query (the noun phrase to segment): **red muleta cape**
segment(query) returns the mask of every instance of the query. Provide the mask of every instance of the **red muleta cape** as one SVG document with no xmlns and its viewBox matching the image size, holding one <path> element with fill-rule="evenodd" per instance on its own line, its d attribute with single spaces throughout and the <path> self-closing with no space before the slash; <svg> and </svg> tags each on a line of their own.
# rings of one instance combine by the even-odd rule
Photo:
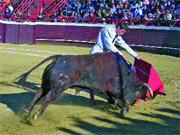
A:
<svg viewBox="0 0 180 135">
<path fill-rule="evenodd" d="M 161 94 L 166 95 L 166 93 L 165 93 L 163 84 L 154 68 L 151 64 L 142 59 L 139 60 L 135 59 L 134 65 L 135 69 L 134 71 L 137 75 L 140 82 L 143 82 L 148 83 L 148 84 L 151 88 L 153 92 L 154 96 L 154 98 L 157 94 Z M 146 90 L 148 89 L 144 89 L 144 93 L 145 92 L 147 97 L 150 97 L 150 95 L 149 91 Z M 139 99 L 135 101 L 135 104 L 139 102 L 142 99 Z"/>
</svg>

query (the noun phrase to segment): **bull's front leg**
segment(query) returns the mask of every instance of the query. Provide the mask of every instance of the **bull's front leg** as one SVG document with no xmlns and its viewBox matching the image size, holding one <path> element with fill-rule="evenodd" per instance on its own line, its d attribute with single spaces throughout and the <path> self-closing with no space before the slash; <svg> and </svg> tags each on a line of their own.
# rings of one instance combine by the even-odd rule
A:
<svg viewBox="0 0 180 135">
<path fill-rule="evenodd" d="M 125 115 L 129 110 L 129 105 L 125 100 L 124 105 L 124 106 L 121 112 L 122 115 Z"/>
<path fill-rule="evenodd" d="M 123 103 L 120 99 L 113 97 L 112 98 L 114 101 L 115 108 L 118 108 L 119 110 L 119 106 L 121 108 L 125 107 L 123 105 Z"/>
</svg>

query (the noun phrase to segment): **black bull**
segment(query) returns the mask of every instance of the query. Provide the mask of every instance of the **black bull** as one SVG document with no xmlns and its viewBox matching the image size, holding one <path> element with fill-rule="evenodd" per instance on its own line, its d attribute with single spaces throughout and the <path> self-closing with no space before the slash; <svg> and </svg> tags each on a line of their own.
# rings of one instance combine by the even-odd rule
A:
<svg viewBox="0 0 180 135">
<path fill-rule="evenodd" d="M 34 119 L 36 119 L 43 113 L 45 109 L 52 101 L 56 99 L 60 96 L 62 92 L 69 88 L 82 89 L 84 88 L 89 89 L 92 102 L 94 99 L 94 91 L 104 94 L 109 100 L 109 101 L 114 102 L 115 106 L 118 106 L 122 108 L 125 113 L 129 110 L 129 105 L 132 105 L 137 98 L 142 98 L 144 94 L 143 93 L 142 87 L 146 86 L 150 92 L 153 98 L 153 93 L 149 87 L 143 83 L 139 82 L 139 81 L 136 75 L 133 71 L 129 70 L 129 66 L 125 60 L 121 56 L 116 53 L 109 52 L 107 53 L 99 53 L 91 55 L 76 55 L 78 56 L 70 55 L 57 55 L 51 56 L 40 63 L 34 67 L 29 71 L 20 76 L 19 82 L 24 83 L 28 75 L 35 69 L 44 63 L 50 60 L 54 61 L 46 67 L 43 74 L 42 79 L 41 89 L 37 92 L 29 106 L 26 111 L 27 115 L 29 115 L 34 106 L 42 97 L 46 96 L 46 97 L 39 110 L 35 115 Z"/>
</svg>

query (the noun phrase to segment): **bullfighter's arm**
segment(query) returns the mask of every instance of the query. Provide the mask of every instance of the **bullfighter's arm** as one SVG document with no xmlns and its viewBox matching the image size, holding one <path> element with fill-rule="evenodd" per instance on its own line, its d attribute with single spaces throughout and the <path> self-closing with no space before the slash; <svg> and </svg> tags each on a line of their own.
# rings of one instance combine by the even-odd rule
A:
<svg viewBox="0 0 180 135">
<path fill-rule="evenodd" d="M 116 41 L 117 45 L 125 49 L 131 56 L 136 57 L 139 55 L 132 49 L 131 48 L 128 44 L 126 44 L 124 40 L 123 40 L 121 36 L 118 36 L 117 40 Z"/>
</svg>

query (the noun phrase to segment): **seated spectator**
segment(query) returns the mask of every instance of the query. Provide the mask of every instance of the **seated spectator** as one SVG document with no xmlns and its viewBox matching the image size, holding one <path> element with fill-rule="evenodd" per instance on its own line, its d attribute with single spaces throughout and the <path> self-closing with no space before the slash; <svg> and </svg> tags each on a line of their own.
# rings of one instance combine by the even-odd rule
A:
<svg viewBox="0 0 180 135">
<path fill-rule="evenodd" d="M 159 19 L 160 21 L 160 14 L 156 14 L 154 18 L 155 19 L 157 20 L 153 23 L 155 24 L 153 25 L 158 26 L 160 25 Z"/>
<path fill-rule="evenodd" d="M 102 24 L 107 24 L 106 21 L 106 19 L 104 18 L 102 18 Z"/>
<path fill-rule="evenodd" d="M 161 13 L 157 7 L 155 14 L 154 12 L 154 17 L 157 15 L 161 16 L 160 15 Z"/>
<path fill-rule="evenodd" d="M 170 13 L 173 15 L 174 10 L 176 10 L 175 4 L 172 4 L 170 9 Z"/>
<path fill-rule="evenodd" d="M 144 14 L 144 16 L 142 20 L 143 20 L 143 22 L 147 21 L 148 19 L 149 21 L 148 14 Z"/>
<path fill-rule="evenodd" d="M 124 12 L 124 15 L 122 19 L 128 19 L 127 14 L 128 13 Z"/>
<path fill-rule="evenodd" d="M 158 1 L 156 1 L 155 6 L 156 10 L 157 8 L 160 9 L 160 2 Z"/>
<path fill-rule="evenodd" d="M 143 23 L 142 19 L 140 15 L 137 15 L 135 19 L 136 20 L 138 20 L 138 22 L 133 23 L 136 25 L 141 25 Z"/>
<path fill-rule="evenodd" d="M 92 11 L 89 15 L 89 18 L 95 18 L 96 16 Z"/>
<path fill-rule="evenodd" d="M 81 7 L 79 11 L 81 14 L 85 12 L 86 8 L 86 6 L 84 2 L 81 6 Z"/>
<path fill-rule="evenodd" d="M 103 18 L 102 10 L 100 9 L 99 8 L 96 12 L 96 16 L 98 17 L 102 17 Z"/>
<path fill-rule="evenodd" d="M 162 11 L 165 11 L 164 5 L 160 5 L 160 11 L 162 14 Z"/>
<path fill-rule="evenodd" d="M 138 6 L 135 11 L 134 14 L 135 19 L 138 15 L 140 16 L 144 15 L 143 14 L 142 10 L 140 6 Z"/>
<path fill-rule="evenodd" d="M 110 9 L 112 16 L 114 14 L 117 8 L 116 9 L 115 5 L 114 3 Z"/>
<path fill-rule="evenodd" d="M 58 14 L 56 12 L 52 14 L 49 18 L 50 18 L 50 22 L 57 22 L 58 16 Z"/>
<path fill-rule="evenodd" d="M 99 8 L 99 9 L 103 10 L 104 6 L 105 5 L 101 2 L 100 1 Z"/>
<path fill-rule="evenodd" d="M 178 5 L 176 11 L 177 9 L 177 14 L 180 15 L 180 4 Z"/>
<path fill-rule="evenodd" d="M 153 15 L 154 14 L 150 13 L 149 12 L 147 20 L 152 21 L 153 19 Z M 146 24 L 148 25 L 146 26 L 154 26 L 154 22 L 150 22 Z"/>
<path fill-rule="evenodd" d="M 149 5 L 149 0 L 143 0 L 143 4 L 148 5 Z"/>
<path fill-rule="evenodd" d="M 128 13 L 130 10 L 128 6 L 128 4 L 124 4 L 123 11 L 124 12 Z"/>
<path fill-rule="evenodd" d="M 138 0 L 138 1 L 135 6 L 136 8 L 141 7 L 143 6 L 143 2 L 140 0 Z"/>
<path fill-rule="evenodd" d="M 172 18 L 172 15 L 171 15 L 169 10 L 167 10 L 166 13 L 166 17 L 169 22 Z"/>
<path fill-rule="evenodd" d="M 116 5 L 114 0 L 112 0 L 108 3 L 111 9 L 112 7 L 113 9 L 113 5 L 115 5 Z M 115 7 L 116 7 L 117 6 L 115 6 Z"/>
<path fill-rule="evenodd" d="M 8 5 L 6 5 L 4 9 L 4 19 L 7 20 L 11 19 L 11 14 L 12 12 Z"/>
<path fill-rule="evenodd" d="M 105 19 L 110 19 L 111 14 L 110 11 L 111 10 L 107 10 L 106 14 L 104 16 Z"/>
<path fill-rule="evenodd" d="M 130 19 L 132 14 L 131 14 L 130 10 L 127 14 L 127 18 L 129 18 Z"/>
<path fill-rule="evenodd" d="M 148 20 L 153 20 L 153 15 L 154 14 L 150 13 L 148 15 Z"/>
<path fill-rule="evenodd" d="M 103 15 L 104 17 L 106 13 L 109 12 L 110 8 L 107 3 L 106 5 L 105 3 L 105 5 L 102 11 Z"/>
<path fill-rule="evenodd" d="M 156 1 L 152 0 L 151 1 L 149 5 L 149 9 L 153 8 L 151 7 L 154 6 L 155 8 L 155 2 Z"/>
<path fill-rule="evenodd" d="M 87 9 L 86 9 L 89 13 L 94 11 L 92 10 L 94 9 L 93 6 L 89 5 Z"/>
<path fill-rule="evenodd" d="M 65 13 L 64 12 L 60 12 L 60 15 L 58 17 L 59 20 L 62 20 L 62 18 L 66 18 Z"/>
<path fill-rule="evenodd" d="M 156 9 L 154 5 L 153 4 L 149 10 L 149 14 L 150 13 L 154 14 L 156 11 Z"/>
<path fill-rule="evenodd" d="M 10 15 L 12 13 L 14 9 L 11 3 L 10 3 L 7 5 L 10 11 Z"/>
<path fill-rule="evenodd" d="M 169 26 L 171 25 L 172 15 L 171 15 L 169 10 L 166 11 L 166 18 L 168 27 Z"/>
<path fill-rule="evenodd" d="M 65 15 L 66 17 L 71 16 L 71 14 L 73 10 L 73 8 L 71 4 L 69 4 L 65 11 Z"/>
<path fill-rule="evenodd" d="M 160 20 L 164 20 L 165 13 L 165 9 L 164 11 L 163 9 L 160 15 Z"/>
<path fill-rule="evenodd" d="M 122 10 L 120 9 L 118 9 L 117 14 L 118 19 L 122 19 L 124 16 L 124 14 Z"/>
<path fill-rule="evenodd" d="M 79 0 L 77 0 L 74 4 L 74 5 L 76 8 L 77 12 L 80 12 L 81 6 L 81 2 L 80 4 Z"/>
<path fill-rule="evenodd" d="M 73 18 L 77 17 L 75 11 L 72 11 L 71 16 Z"/>
<path fill-rule="evenodd" d="M 85 11 L 83 18 L 87 18 L 86 19 L 90 16 L 89 15 L 88 11 Z"/>
<path fill-rule="evenodd" d="M 136 9 L 133 4 L 131 4 L 129 9 L 132 14 L 134 15 L 136 13 L 134 13 Z"/>
<path fill-rule="evenodd" d="M 119 1 L 117 5 L 118 10 L 119 9 L 122 9 L 123 8 L 123 4 L 122 1 Z"/>
<path fill-rule="evenodd" d="M 180 15 L 178 15 L 177 10 L 174 10 L 172 17 L 172 20 L 180 19 Z"/>
<path fill-rule="evenodd" d="M 142 10 L 142 11 L 143 17 L 144 15 L 149 13 L 149 9 L 146 4 L 144 4 Z"/>
<path fill-rule="evenodd" d="M 166 4 L 165 9 L 170 11 L 171 7 L 171 1 L 168 0 L 167 2 L 167 6 Z"/>
</svg>

